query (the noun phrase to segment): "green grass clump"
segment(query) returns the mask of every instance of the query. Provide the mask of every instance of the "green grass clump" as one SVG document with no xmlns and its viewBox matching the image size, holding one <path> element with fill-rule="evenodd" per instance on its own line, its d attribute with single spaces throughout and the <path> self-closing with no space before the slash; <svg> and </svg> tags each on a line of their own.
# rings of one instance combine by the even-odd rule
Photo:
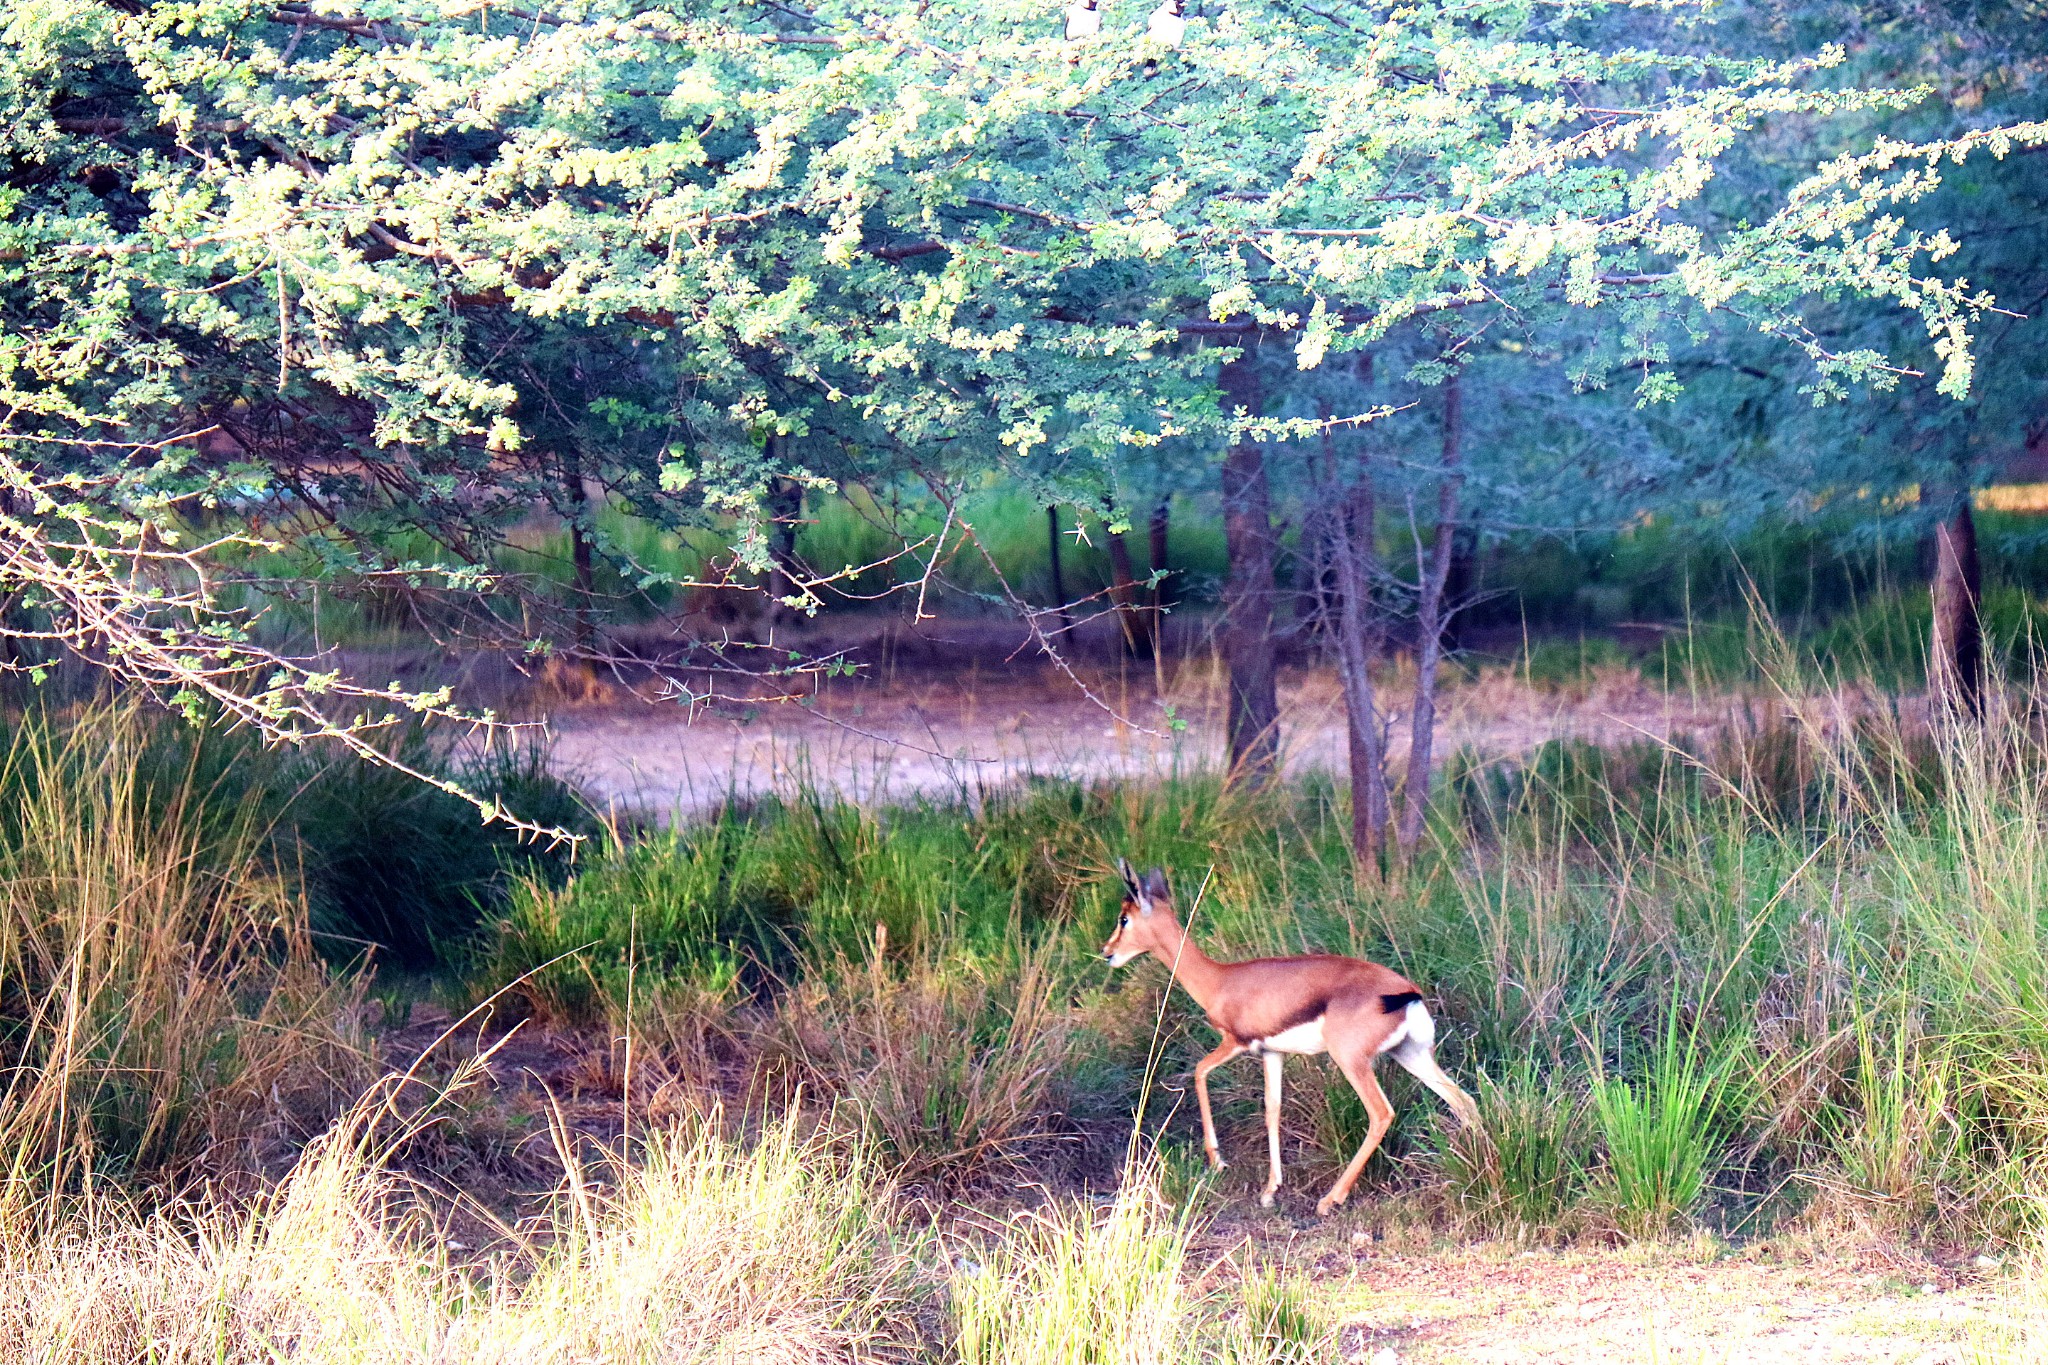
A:
<svg viewBox="0 0 2048 1365">
<path fill-rule="evenodd" d="M 1735 1106 L 1740 1035 L 1731 1035 L 1710 1052 L 1695 1035 L 1683 1032 L 1673 1011 L 1638 1081 L 1603 1075 L 1593 1079 L 1589 1108 L 1604 1151 L 1604 1161 L 1591 1186 L 1590 1197 L 1631 1238 L 1661 1235 L 1697 1206 L 1706 1189 L 1723 1117 Z"/>
<path fill-rule="evenodd" d="M 1458 1215 L 1483 1232 L 1523 1239 L 1547 1236 L 1568 1226 L 1584 1190 L 1591 1159 L 1591 1135 L 1585 1095 L 1557 1069 L 1543 1071 L 1532 1057 L 1509 1062 L 1498 1079 L 1484 1071 L 1476 1077 L 1475 1096 L 1482 1120 L 1478 1127 L 1450 1129 L 1440 1139 L 1439 1164 Z"/>
<path fill-rule="evenodd" d="M 1337 1333 L 1316 1304 L 1310 1287 L 1302 1277 L 1268 1270 L 1249 1273 L 1238 1288 L 1236 1309 L 1225 1322 L 1214 1357 L 1222 1365 L 1319 1365 L 1337 1358 Z"/>
<path fill-rule="evenodd" d="M 732 1002 L 749 976 L 756 982 L 788 956 L 790 910 L 770 841 L 760 825 L 730 813 L 710 823 L 669 831 L 598 855 L 586 871 L 560 888 L 532 876 L 515 883 L 505 917 L 472 964 L 471 983 L 482 994 L 509 988 L 527 999 L 542 1018 L 562 1023 L 626 1022 L 636 989 L 657 1003 L 666 992 L 711 1004 Z"/>
<path fill-rule="evenodd" d="M 1962 1129 L 1955 1110 L 1958 1080 L 1951 1055 L 1918 1045 L 1910 1027 L 1897 1018 L 1872 1013 L 1856 1020 L 1857 1064 L 1847 1104 L 1831 1111 L 1831 1154 L 1840 1173 L 1842 1192 L 1860 1204 L 1863 1216 L 1894 1231 L 1914 1227 L 1934 1211 L 1940 1187 L 1964 1170 L 1956 1143 Z"/>
</svg>

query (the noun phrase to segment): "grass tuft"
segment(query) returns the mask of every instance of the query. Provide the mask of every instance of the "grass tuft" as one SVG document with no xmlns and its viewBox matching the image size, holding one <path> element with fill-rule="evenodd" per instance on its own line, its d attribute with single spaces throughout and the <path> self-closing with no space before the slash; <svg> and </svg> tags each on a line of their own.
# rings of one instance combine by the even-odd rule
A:
<svg viewBox="0 0 2048 1365">
<path fill-rule="evenodd" d="M 1674 1011 L 1666 1014 L 1664 1028 L 1640 1082 L 1602 1075 L 1592 1080 L 1590 1109 L 1604 1149 L 1604 1165 L 1594 1179 L 1591 1196 L 1624 1234 L 1639 1238 L 1661 1235 L 1697 1205 L 1706 1189 L 1719 1121 L 1733 1108 L 1740 1042 L 1731 1039 L 1710 1052 L 1695 1033 L 1683 1030 Z"/>
<path fill-rule="evenodd" d="M 1044 949 L 996 962 L 962 956 L 944 960 L 928 949 L 898 968 L 876 951 L 858 966 L 848 963 L 799 985 L 780 1002 L 772 1024 L 773 1054 L 812 1093 L 835 1097 L 906 1179 L 940 1178 L 954 1184 L 1021 1157 L 1028 1146 L 1045 1137 L 1057 1113 L 1062 1077 L 1071 1053 L 1072 1028 L 1056 1001 L 1054 981 Z"/>
<path fill-rule="evenodd" d="M 1567 1226 L 1585 1184 L 1591 1144 L 1586 1097 L 1556 1071 L 1542 1072 L 1533 1058 L 1524 1057 L 1508 1064 L 1499 1079 L 1482 1071 L 1476 1079 L 1476 1097 L 1481 1119 L 1479 1126 L 1442 1131 L 1439 1163 L 1458 1214 L 1482 1232 L 1524 1239 L 1543 1237 Z"/>
<path fill-rule="evenodd" d="M 1197 1337 L 1193 1306 L 1180 1277 L 1192 1230 L 1185 1216 L 1168 1213 L 1145 1174 L 1138 1173 L 1099 1214 L 1085 1205 L 1061 1204 L 1019 1218 L 976 1255 L 958 1257 L 950 1294 L 955 1350 L 962 1365 L 1173 1365 L 1188 1359 Z"/>
<path fill-rule="evenodd" d="M 1336 1359 L 1337 1333 L 1316 1305 L 1309 1283 L 1298 1276 L 1264 1269 L 1248 1274 L 1238 1289 L 1238 1306 L 1223 1328 L 1214 1358 L 1222 1365 L 1317 1365 Z"/>
</svg>

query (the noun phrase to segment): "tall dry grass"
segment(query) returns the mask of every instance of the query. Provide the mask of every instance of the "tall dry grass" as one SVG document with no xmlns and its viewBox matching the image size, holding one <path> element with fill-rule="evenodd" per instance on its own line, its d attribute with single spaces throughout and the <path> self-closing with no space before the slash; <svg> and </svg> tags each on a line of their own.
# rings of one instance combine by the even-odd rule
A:
<svg viewBox="0 0 2048 1365">
<path fill-rule="evenodd" d="M 1183 1266 L 1193 1228 L 1186 1215 L 1161 1206 L 1152 1178 L 1142 1173 L 1125 1183 L 1101 1215 L 1079 1206 L 1056 1206 L 1016 1221 L 973 1262 L 963 1261 L 950 1290 L 960 1365 L 1093 1365 L 1115 1361 L 1138 1365 L 1166 1365 L 1197 1357 L 1198 1325 L 1194 1297 L 1183 1282 Z"/>
<path fill-rule="evenodd" d="M 375 1104 L 365 1106 L 314 1147 L 267 1197 L 244 1207 L 169 1208 L 144 1217 L 104 1198 L 75 1204 L 59 1226 L 0 1222 L 0 1358 L 26 1365 L 246 1365 L 434 1362 L 438 1365 L 570 1365 L 596 1361 L 825 1362 L 903 1359 L 918 1348 L 930 1324 L 912 1300 L 921 1238 L 899 1220 L 884 1183 L 860 1149 L 800 1136 L 794 1123 L 771 1124 L 748 1146 L 723 1139 L 711 1125 L 655 1133 L 632 1159 L 590 1168 L 565 1155 L 565 1182 L 550 1208 L 481 1260 L 459 1261 L 406 1185 L 380 1168 Z"/>
<path fill-rule="evenodd" d="M 174 774 L 145 790 L 138 777 L 149 725 L 133 711 L 100 708 L 62 727 L 32 722 L 15 728 L 0 755 L 0 1209 L 17 1208 L 99 1176 L 212 1172 L 257 1165 L 322 1127 L 366 1077 L 355 1028 L 360 982 L 328 971 L 311 946 L 303 899 L 263 858 L 266 833 L 253 800 L 221 812 L 194 773 Z"/>
<path fill-rule="evenodd" d="M 938 1178 L 952 1185 L 1015 1164 L 1046 1138 L 1057 1113 L 1072 1052 L 1073 1022 L 1058 1000 L 1058 983 L 1044 948 L 990 961 L 960 954 L 947 959 L 928 947 L 893 965 L 877 946 L 859 966 L 841 959 L 833 972 L 819 974 L 789 989 L 766 1025 L 767 1066 L 852 1115 L 906 1179 Z"/>
</svg>

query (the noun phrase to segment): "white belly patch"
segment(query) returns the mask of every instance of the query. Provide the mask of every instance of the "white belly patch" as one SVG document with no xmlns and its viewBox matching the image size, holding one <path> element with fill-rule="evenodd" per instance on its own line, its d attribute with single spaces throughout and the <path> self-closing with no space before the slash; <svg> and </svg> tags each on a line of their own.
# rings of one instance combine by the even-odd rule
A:
<svg viewBox="0 0 2048 1365">
<path fill-rule="evenodd" d="M 1314 1055 L 1326 1051 L 1323 1018 L 1319 1016 L 1313 1020 L 1297 1025 L 1251 1044 L 1250 1050 L 1257 1052 L 1269 1052 L 1299 1055 Z"/>
<path fill-rule="evenodd" d="M 1328 1051 L 1322 1015 L 1312 1020 L 1286 1029 L 1269 1037 L 1248 1042 L 1245 1049 L 1251 1054 L 1274 1053 L 1297 1055 L 1314 1055 Z M 1375 1050 L 1375 1055 L 1384 1054 L 1412 1040 L 1427 1048 L 1433 1046 L 1435 1035 L 1434 1022 L 1420 1001 L 1408 1004 L 1400 1022 Z"/>
</svg>

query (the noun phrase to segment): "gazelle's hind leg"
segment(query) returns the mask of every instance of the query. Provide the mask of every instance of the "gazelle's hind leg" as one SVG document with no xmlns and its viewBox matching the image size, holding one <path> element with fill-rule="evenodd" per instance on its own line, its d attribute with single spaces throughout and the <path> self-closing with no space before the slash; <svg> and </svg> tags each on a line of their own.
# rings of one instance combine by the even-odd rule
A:
<svg viewBox="0 0 2048 1365">
<path fill-rule="evenodd" d="M 1359 1150 L 1317 1206 L 1318 1215 L 1327 1216 L 1333 1208 L 1344 1203 L 1367 1161 L 1379 1146 L 1391 1124 L 1394 1110 L 1374 1075 L 1371 1054 L 1347 1054 L 1335 1055 L 1340 1068 L 1363 1100 L 1369 1119 L 1368 1133 Z"/>
<path fill-rule="evenodd" d="M 1280 1124 L 1283 1054 L 1268 1051 L 1263 1057 L 1265 1072 L 1265 1113 L 1269 1153 L 1269 1177 L 1260 1199 L 1262 1206 L 1269 1208 L 1273 1205 L 1275 1193 L 1282 1183 Z"/>
<path fill-rule="evenodd" d="M 1433 1051 L 1435 1036 L 1434 1022 L 1418 1002 L 1408 1007 L 1409 1018 L 1405 1036 L 1389 1053 L 1394 1059 L 1443 1100 L 1464 1126 L 1477 1126 L 1479 1119 L 1476 1104 L 1468 1094 L 1455 1084 L 1436 1062 Z"/>
</svg>

